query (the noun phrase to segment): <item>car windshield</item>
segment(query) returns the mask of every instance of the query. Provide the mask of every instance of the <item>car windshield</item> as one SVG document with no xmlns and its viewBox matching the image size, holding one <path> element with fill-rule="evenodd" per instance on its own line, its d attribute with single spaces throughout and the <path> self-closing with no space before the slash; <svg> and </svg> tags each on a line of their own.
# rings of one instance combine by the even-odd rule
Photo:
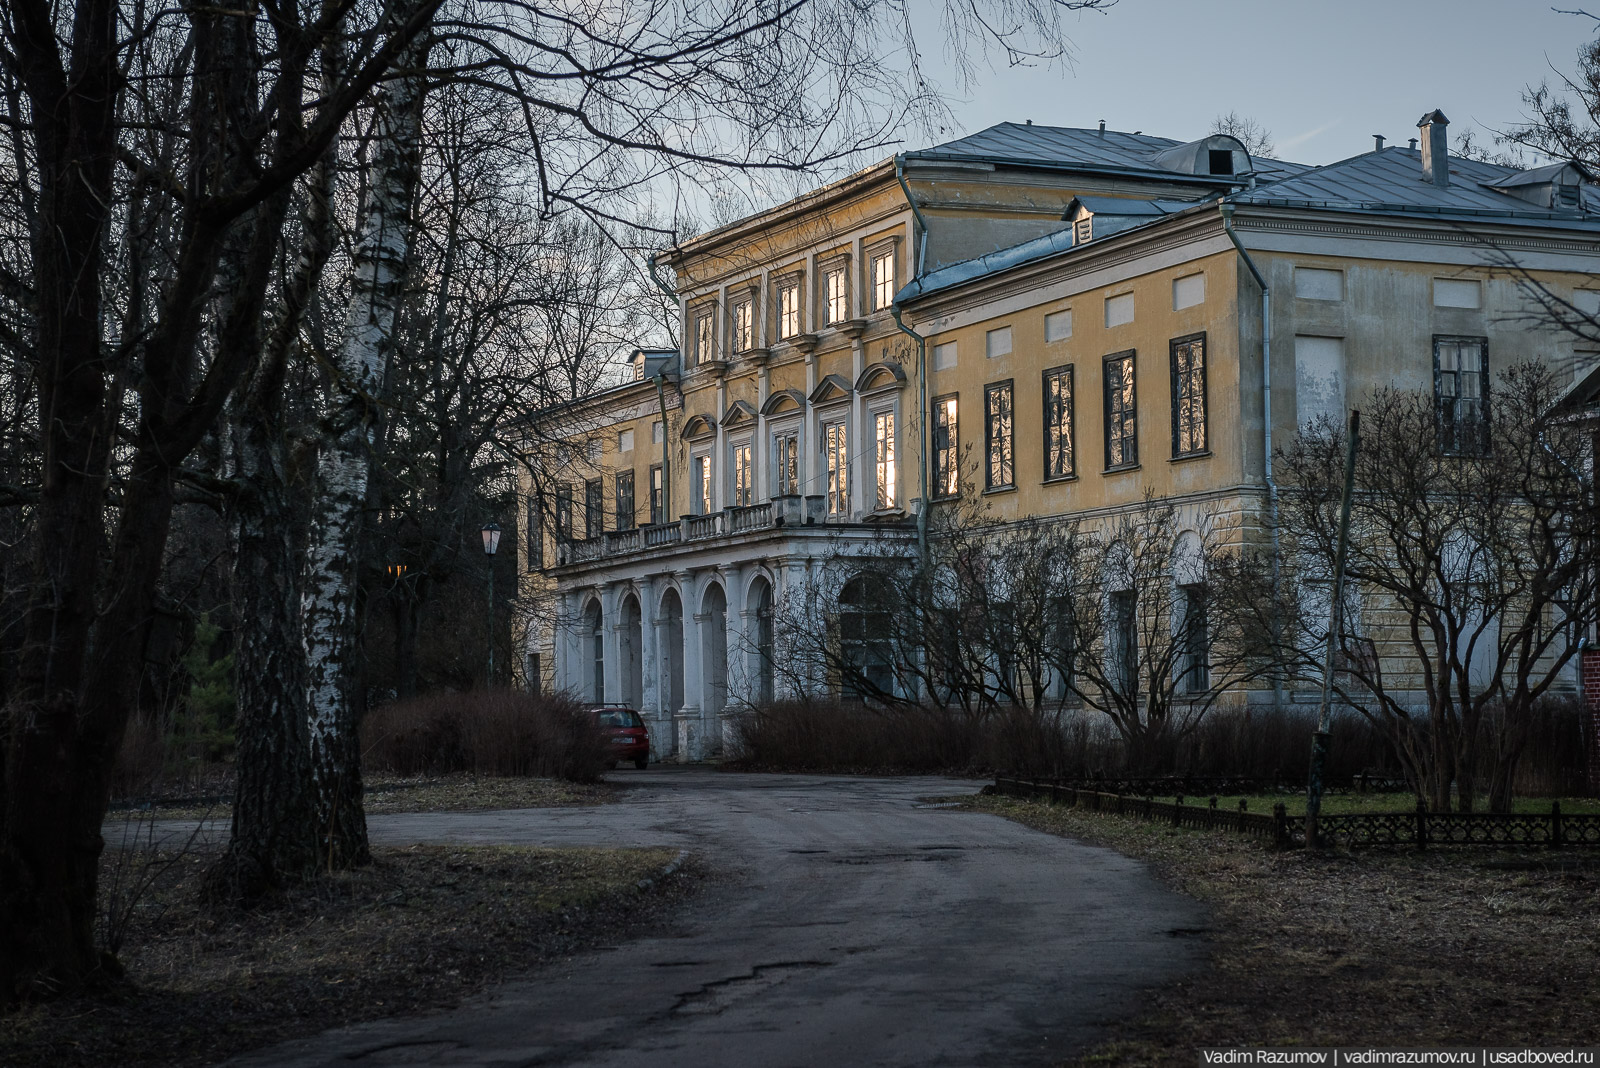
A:
<svg viewBox="0 0 1600 1068">
<path fill-rule="evenodd" d="M 635 711 L 627 709 L 599 709 L 597 713 L 597 722 L 600 727 L 610 727 L 637 728 L 643 726 L 641 719 Z"/>
</svg>

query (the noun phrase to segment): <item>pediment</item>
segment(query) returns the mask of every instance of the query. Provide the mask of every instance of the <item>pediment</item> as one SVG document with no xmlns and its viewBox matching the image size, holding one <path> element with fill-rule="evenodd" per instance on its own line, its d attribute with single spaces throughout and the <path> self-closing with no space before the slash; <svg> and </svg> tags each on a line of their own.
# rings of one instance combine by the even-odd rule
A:
<svg viewBox="0 0 1600 1068">
<path fill-rule="evenodd" d="M 899 363 L 888 361 L 882 361 L 866 367 L 856 381 L 855 389 L 862 393 L 886 389 L 898 388 L 906 382 L 906 375 Z"/>
<path fill-rule="evenodd" d="M 752 405 L 743 400 L 737 400 L 729 405 L 722 418 L 721 425 L 726 428 L 736 426 L 748 421 L 754 421 L 756 417 L 756 411 Z"/>
<path fill-rule="evenodd" d="M 697 414 L 689 418 L 682 432 L 683 439 L 694 440 L 714 435 L 716 428 L 710 418 L 704 415 Z"/>
<path fill-rule="evenodd" d="M 806 398 L 801 392 L 792 389 L 778 390 L 771 394 L 761 408 L 761 414 L 769 416 L 786 413 L 793 411 L 804 411 L 806 404 Z"/>
<path fill-rule="evenodd" d="M 852 390 L 850 383 L 840 375 L 830 374 L 821 379 L 811 393 L 810 398 L 813 403 L 825 403 L 846 398 L 851 394 Z"/>
</svg>

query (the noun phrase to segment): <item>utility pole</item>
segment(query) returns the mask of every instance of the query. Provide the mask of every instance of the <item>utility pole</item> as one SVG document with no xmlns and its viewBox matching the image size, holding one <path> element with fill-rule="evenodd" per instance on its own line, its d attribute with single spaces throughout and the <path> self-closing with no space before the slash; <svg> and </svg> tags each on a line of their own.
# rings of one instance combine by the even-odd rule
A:
<svg viewBox="0 0 1600 1068">
<path fill-rule="evenodd" d="M 1349 417 L 1344 477 L 1330 606 L 1330 624 L 1327 638 L 1318 726 L 1313 736 L 1308 784 L 1306 827 L 1307 847 L 1320 846 L 1319 821 L 1331 722 L 1331 690 L 1343 623 L 1344 587 L 1355 465 L 1359 440 L 1359 411 L 1352 410 Z"/>
</svg>

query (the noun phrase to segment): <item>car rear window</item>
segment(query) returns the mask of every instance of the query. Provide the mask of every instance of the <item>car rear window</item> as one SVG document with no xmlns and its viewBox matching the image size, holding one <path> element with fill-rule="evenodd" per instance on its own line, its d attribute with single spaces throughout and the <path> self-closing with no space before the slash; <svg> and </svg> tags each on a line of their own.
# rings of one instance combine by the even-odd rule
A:
<svg viewBox="0 0 1600 1068">
<path fill-rule="evenodd" d="M 600 727 L 610 727 L 637 728 L 644 726 L 636 711 L 625 709 L 602 709 L 597 711 L 597 722 Z"/>
</svg>

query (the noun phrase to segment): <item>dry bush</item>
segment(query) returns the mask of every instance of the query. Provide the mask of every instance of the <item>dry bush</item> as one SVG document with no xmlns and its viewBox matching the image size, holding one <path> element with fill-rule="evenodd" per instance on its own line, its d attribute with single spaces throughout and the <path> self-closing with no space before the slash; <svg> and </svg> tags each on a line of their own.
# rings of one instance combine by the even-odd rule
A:
<svg viewBox="0 0 1600 1068">
<path fill-rule="evenodd" d="M 878 708 L 855 702 L 821 700 L 813 701 L 781 701 L 749 711 L 739 718 L 737 736 L 741 764 L 760 768 L 819 771 L 899 771 L 924 773 L 972 770 L 977 730 L 960 715 L 902 707 Z"/>
<path fill-rule="evenodd" d="M 579 704 L 558 696 L 537 696 L 518 691 L 498 690 L 434 695 L 379 706 L 368 713 L 361 726 L 365 767 L 368 771 L 406 776 L 467 772 L 488 776 L 540 776 L 580 782 L 594 782 L 608 765 L 609 753 L 590 713 Z"/>
</svg>

